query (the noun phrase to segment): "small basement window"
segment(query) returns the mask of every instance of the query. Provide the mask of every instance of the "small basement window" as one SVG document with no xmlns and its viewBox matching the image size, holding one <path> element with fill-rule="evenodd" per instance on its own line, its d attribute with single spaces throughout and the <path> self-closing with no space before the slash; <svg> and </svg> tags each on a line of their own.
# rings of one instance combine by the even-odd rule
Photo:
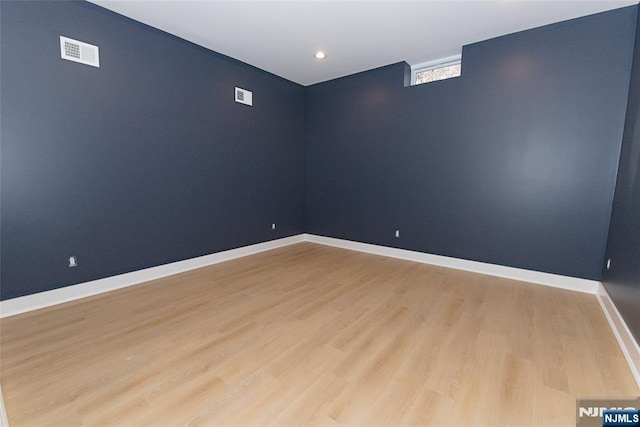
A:
<svg viewBox="0 0 640 427">
<path fill-rule="evenodd" d="M 461 55 L 457 55 L 449 57 L 412 66 L 412 85 L 427 83 L 461 76 Z"/>
</svg>

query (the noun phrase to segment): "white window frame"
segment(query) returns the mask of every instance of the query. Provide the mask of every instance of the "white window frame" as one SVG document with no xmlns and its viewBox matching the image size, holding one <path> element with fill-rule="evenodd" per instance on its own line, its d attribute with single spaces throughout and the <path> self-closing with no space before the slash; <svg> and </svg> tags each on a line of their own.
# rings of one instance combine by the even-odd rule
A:
<svg viewBox="0 0 640 427">
<path fill-rule="evenodd" d="M 462 54 L 451 56 L 434 60 L 413 65 L 411 68 L 411 85 L 416 85 L 416 78 L 418 73 L 434 69 L 441 68 L 453 65 L 461 64 L 462 58 Z"/>
</svg>

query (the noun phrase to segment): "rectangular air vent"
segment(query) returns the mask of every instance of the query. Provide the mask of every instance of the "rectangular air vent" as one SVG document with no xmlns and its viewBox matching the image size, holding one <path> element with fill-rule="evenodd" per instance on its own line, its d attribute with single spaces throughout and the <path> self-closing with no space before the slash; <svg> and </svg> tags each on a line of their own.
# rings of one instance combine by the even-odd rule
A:
<svg viewBox="0 0 640 427">
<path fill-rule="evenodd" d="M 99 67 L 99 48 L 93 45 L 75 40 L 66 37 L 60 36 L 61 58 L 72 61 L 92 66 Z"/>
<path fill-rule="evenodd" d="M 246 105 L 252 106 L 252 92 L 238 87 L 235 87 L 235 101 Z"/>
</svg>

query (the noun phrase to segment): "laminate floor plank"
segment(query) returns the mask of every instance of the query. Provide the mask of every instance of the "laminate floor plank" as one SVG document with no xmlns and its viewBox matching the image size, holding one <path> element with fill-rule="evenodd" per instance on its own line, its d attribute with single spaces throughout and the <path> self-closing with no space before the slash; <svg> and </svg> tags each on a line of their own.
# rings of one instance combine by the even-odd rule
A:
<svg viewBox="0 0 640 427">
<path fill-rule="evenodd" d="M 574 426 L 576 397 L 632 397 L 640 394 L 622 354 L 594 295 L 586 294 L 307 243 L 301 243 L 1 320 L 0 377 L 11 426 L 358 426 Z"/>
</svg>

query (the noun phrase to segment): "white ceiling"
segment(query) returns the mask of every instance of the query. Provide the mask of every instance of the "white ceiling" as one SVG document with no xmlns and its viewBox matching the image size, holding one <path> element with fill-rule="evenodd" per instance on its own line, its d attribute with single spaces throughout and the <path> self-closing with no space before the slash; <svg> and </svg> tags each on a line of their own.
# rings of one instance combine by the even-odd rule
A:
<svg viewBox="0 0 640 427">
<path fill-rule="evenodd" d="M 463 45 L 522 30 L 634 4 L 637 0 L 586 1 L 582 0 L 556 1 L 520 1 L 516 0 L 488 1 L 281 1 L 263 0 L 259 1 L 111 0 L 89 0 L 94 3 L 116 12 L 303 85 L 308 85 L 401 61 L 413 65 L 460 53 Z M 327 60 L 319 61 L 313 58 L 314 51 L 322 49 L 328 54 Z"/>
</svg>

